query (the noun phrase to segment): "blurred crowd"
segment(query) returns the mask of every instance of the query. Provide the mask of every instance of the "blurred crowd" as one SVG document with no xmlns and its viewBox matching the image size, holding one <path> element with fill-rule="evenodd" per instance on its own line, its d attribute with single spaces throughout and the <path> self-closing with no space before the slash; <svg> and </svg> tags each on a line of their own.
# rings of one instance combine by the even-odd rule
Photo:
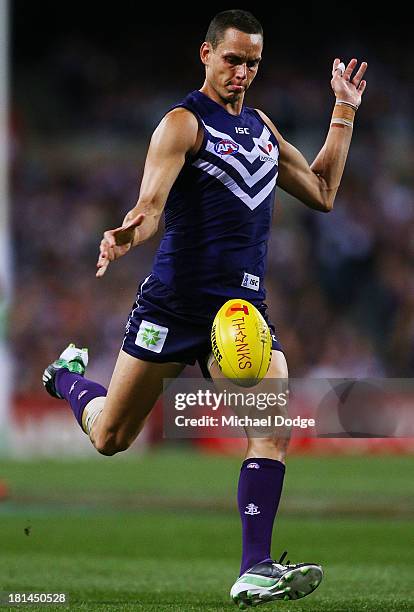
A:
<svg viewBox="0 0 414 612">
<path fill-rule="evenodd" d="M 161 233 L 114 264 L 102 280 L 95 279 L 95 266 L 102 231 L 120 225 L 124 215 L 136 203 L 148 139 L 163 113 L 189 91 L 201 87 L 203 76 L 197 57 L 197 47 L 189 48 L 185 71 L 172 72 L 170 81 L 159 80 L 156 71 L 136 79 L 134 57 L 119 59 L 84 40 L 67 40 L 48 55 L 19 68 L 14 81 L 12 111 L 11 183 L 14 262 L 14 303 L 11 316 L 11 339 L 17 365 L 16 390 L 23 393 L 39 390 L 42 370 L 70 340 L 89 347 L 92 355 L 89 376 L 107 385 L 123 336 L 124 327 L 139 281 L 148 274 Z M 268 260 L 267 286 L 269 311 L 287 355 L 291 376 L 370 376 L 411 377 L 414 365 L 414 193 L 412 170 L 414 164 L 413 85 L 404 79 L 407 67 L 370 61 L 369 48 L 363 50 L 369 62 L 368 86 L 357 116 L 350 156 L 332 214 L 313 212 L 278 189 Z M 330 88 L 331 56 L 326 57 L 326 72 L 305 70 L 304 66 L 273 55 L 271 50 L 247 99 L 247 105 L 261 107 L 274 121 L 286 139 L 299 148 L 311 162 L 322 146 L 328 127 L 334 98 Z"/>
</svg>

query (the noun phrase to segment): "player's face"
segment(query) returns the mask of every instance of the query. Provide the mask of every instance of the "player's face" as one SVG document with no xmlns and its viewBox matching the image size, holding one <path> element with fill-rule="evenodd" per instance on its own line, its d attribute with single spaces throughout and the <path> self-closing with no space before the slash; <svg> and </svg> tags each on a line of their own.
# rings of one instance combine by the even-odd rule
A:
<svg viewBox="0 0 414 612">
<path fill-rule="evenodd" d="M 209 84 L 223 100 L 230 102 L 235 100 L 246 92 L 257 73 L 263 47 L 263 40 L 261 34 L 248 34 L 230 27 L 225 33 L 223 40 L 213 49 L 211 43 L 204 43 L 201 49 L 201 58 L 206 67 L 206 78 Z"/>
</svg>

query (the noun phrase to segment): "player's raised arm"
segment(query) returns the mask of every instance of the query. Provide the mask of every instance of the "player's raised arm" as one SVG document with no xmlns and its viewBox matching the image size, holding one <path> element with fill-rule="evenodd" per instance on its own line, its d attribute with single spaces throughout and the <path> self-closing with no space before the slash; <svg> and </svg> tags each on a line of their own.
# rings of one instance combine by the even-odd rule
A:
<svg viewBox="0 0 414 612">
<path fill-rule="evenodd" d="M 127 253 L 131 248 L 147 240 L 156 233 L 161 215 L 171 188 L 184 164 L 186 155 L 194 152 L 197 145 L 198 123 L 194 115 L 183 108 L 177 108 L 166 115 L 153 133 L 147 155 L 138 201 L 135 207 L 127 213 L 121 227 L 105 231 L 100 246 L 100 253 L 97 264 L 97 277 L 102 277 L 106 271 L 110 262 Z"/>
<path fill-rule="evenodd" d="M 366 86 L 366 81 L 362 79 L 367 67 L 367 63 L 363 61 L 353 78 L 352 74 L 357 64 L 357 59 L 352 59 L 346 68 L 337 57 L 333 64 L 331 85 L 336 97 L 336 101 L 327 137 L 321 150 L 310 166 L 302 154 L 282 137 L 273 124 L 263 113 L 259 111 L 263 118 L 278 138 L 280 149 L 278 184 L 281 188 L 295 197 L 311 208 L 325 212 L 332 210 L 335 197 L 340 184 L 352 136 L 354 116 L 361 102 L 361 98 Z"/>
</svg>

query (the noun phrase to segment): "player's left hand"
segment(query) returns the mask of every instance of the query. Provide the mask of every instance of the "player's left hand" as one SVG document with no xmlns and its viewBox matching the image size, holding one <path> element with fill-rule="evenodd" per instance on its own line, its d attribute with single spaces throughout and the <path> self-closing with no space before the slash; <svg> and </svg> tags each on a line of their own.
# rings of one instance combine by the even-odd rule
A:
<svg viewBox="0 0 414 612">
<path fill-rule="evenodd" d="M 350 103 L 357 107 L 360 105 L 362 95 L 366 87 L 366 81 L 362 79 L 368 65 L 367 62 L 362 62 L 359 68 L 353 77 L 351 78 L 353 72 L 357 65 L 358 60 L 352 58 L 344 70 L 342 69 L 344 65 L 339 58 L 336 58 L 333 63 L 331 86 L 335 94 L 336 98 Z"/>
</svg>

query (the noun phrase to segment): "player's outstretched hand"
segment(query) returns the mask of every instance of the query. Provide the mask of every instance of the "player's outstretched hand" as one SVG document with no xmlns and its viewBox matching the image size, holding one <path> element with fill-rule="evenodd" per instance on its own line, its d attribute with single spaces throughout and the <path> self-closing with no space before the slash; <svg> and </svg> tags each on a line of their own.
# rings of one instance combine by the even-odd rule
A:
<svg viewBox="0 0 414 612">
<path fill-rule="evenodd" d="M 133 244 L 137 228 L 141 225 L 146 215 L 140 212 L 132 219 L 122 226 L 112 230 L 108 230 L 104 232 L 100 245 L 100 252 L 97 264 L 97 268 L 96 277 L 100 278 L 105 274 L 110 262 L 124 255 L 129 251 Z"/>
<path fill-rule="evenodd" d="M 357 59 L 351 59 L 346 68 L 339 58 L 336 58 L 333 63 L 331 86 L 335 94 L 336 98 L 350 103 L 357 107 L 360 105 L 362 95 L 366 87 L 366 81 L 362 79 L 368 65 L 367 62 L 362 62 L 359 68 L 353 77 L 351 78 L 353 72 L 357 65 L 358 61 Z"/>
</svg>

